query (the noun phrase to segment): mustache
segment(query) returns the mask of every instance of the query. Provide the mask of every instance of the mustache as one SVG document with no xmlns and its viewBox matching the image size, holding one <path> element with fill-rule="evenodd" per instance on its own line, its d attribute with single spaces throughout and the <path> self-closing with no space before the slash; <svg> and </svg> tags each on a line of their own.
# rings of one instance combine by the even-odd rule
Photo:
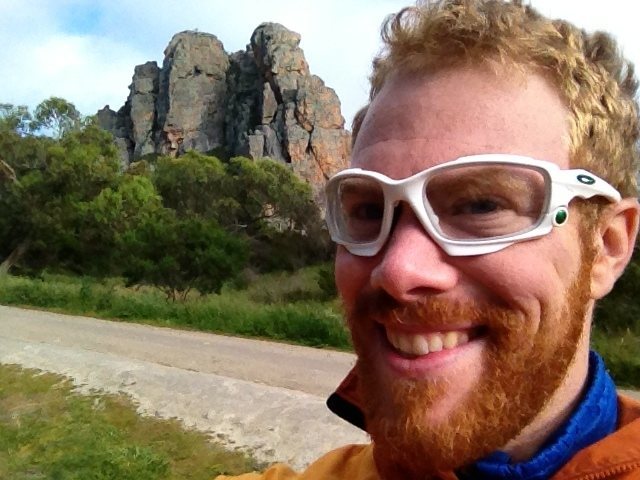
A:
<svg viewBox="0 0 640 480">
<path fill-rule="evenodd" d="M 447 299 L 433 295 L 424 296 L 413 302 L 400 302 L 383 290 L 375 290 L 371 289 L 362 291 L 356 299 L 353 310 L 349 316 L 352 320 L 363 319 L 372 320 L 383 325 L 400 325 L 427 328 L 431 327 L 436 328 L 461 322 L 477 325 L 483 325 L 499 330 L 512 330 L 521 325 L 522 316 L 520 312 L 506 306 L 477 300 L 468 300 L 464 301 Z"/>
</svg>

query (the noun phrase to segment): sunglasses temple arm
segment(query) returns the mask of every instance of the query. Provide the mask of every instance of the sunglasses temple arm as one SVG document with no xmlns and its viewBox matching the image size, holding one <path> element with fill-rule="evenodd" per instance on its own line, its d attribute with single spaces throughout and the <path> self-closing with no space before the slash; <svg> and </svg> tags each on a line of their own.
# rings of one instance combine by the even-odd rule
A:
<svg viewBox="0 0 640 480">
<path fill-rule="evenodd" d="M 591 173 L 585 170 L 576 169 L 574 170 L 561 170 L 557 172 L 559 179 L 553 183 L 561 184 L 570 194 L 568 200 L 577 197 L 588 199 L 597 196 L 603 196 L 613 202 L 618 202 L 621 198 L 620 193 L 606 181 Z"/>
</svg>

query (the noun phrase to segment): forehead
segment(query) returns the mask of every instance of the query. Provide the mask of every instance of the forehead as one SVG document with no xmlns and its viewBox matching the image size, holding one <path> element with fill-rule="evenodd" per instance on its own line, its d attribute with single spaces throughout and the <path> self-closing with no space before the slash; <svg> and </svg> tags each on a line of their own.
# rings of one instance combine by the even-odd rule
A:
<svg viewBox="0 0 640 480">
<path fill-rule="evenodd" d="M 554 86 L 541 75 L 509 71 L 496 71 L 478 67 L 452 69 L 428 75 L 398 76 L 388 81 L 373 101 L 360 130 L 352 155 L 352 166 L 378 171 L 392 178 L 404 178 L 424 169 L 463 156 L 486 153 L 507 153 L 527 156 L 556 163 L 566 169 L 569 165 L 569 136 L 568 111 Z"/>
</svg>

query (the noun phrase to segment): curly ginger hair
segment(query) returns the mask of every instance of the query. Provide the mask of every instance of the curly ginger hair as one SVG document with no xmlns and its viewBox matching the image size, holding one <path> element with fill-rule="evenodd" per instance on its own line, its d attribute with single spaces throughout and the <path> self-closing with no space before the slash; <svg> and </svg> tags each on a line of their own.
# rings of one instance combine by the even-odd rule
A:
<svg viewBox="0 0 640 480">
<path fill-rule="evenodd" d="M 572 166 L 587 169 L 607 180 L 625 197 L 637 196 L 637 173 L 639 150 L 640 127 L 636 95 L 638 87 L 633 65 L 622 56 L 615 41 L 609 34 L 601 32 L 587 33 L 566 21 L 548 19 L 520 0 L 437 0 L 422 1 L 387 18 L 382 28 L 383 50 L 374 60 L 371 78 L 370 100 L 374 99 L 391 75 L 397 73 L 427 73 L 457 66 L 492 62 L 522 68 L 527 71 L 540 71 L 556 85 L 570 112 L 570 141 Z M 367 105 L 355 115 L 352 127 L 354 143 L 367 112 Z"/>
</svg>

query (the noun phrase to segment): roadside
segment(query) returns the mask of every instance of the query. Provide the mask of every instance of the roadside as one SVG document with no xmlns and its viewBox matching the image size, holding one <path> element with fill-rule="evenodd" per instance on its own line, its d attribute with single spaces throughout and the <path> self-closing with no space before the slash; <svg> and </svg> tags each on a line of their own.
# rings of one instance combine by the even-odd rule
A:
<svg viewBox="0 0 640 480">
<path fill-rule="evenodd" d="M 157 327 L 133 323 L 108 321 L 92 318 L 10 307 L 0 305 L 0 336 L 27 342 L 48 344 L 63 348 L 70 348 L 109 354 L 203 373 L 211 373 L 242 380 L 295 390 L 323 397 L 328 396 L 352 366 L 355 359 L 353 354 L 325 349 L 318 349 L 260 340 L 218 335 L 203 332 Z"/>
<path fill-rule="evenodd" d="M 66 375 L 85 392 L 97 389 L 112 393 L 125 392 L 138 404 L 140 413 L 165 418 L 180 418 L 188 426 L 211 433 L 228 446 L 250 451 L 257 460 L 264 462 L 284 461 L 299 469 L 327 451 L 341 445 L 368 441 L 364 434 L 331 414 L 324 405 L 325 397 L 353 363 L 353 356 L 343 353 L 191 332 L 54 314 L 0 306 L 0 363 L 12 363 Z"/>
<path fill-rule="evenodd" d="M 630 390 L 620 389 L 621 394 L 622 393 L 638 400 L 640 400 L 640 391 L 634 391 Z"/>
</svg>

